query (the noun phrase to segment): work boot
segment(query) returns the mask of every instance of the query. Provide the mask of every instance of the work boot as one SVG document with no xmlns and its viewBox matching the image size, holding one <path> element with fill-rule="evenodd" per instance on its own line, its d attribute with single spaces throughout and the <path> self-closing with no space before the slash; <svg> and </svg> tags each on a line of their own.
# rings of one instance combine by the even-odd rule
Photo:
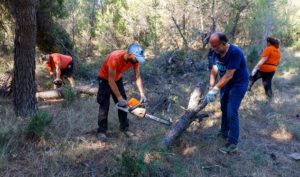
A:
<svg viewBox="0 0 300 177">
<path fill-rule="evenodd" d="M 238 148 L 237 149 L 237 145 L 228 143 L 223 147 L 219 148 L 219 151 L 225 154 L 230 154 L 236 152 Z"/>
<path fill-rule="evenodd" d="M 131 138 L 132 139 L 136 138 L 136 135 L 132 132 L 127 129 L 125 130 L 121 130 L 121 131 L 127 138 Z"/>
<path fill-rule="evenodd" d="M 98 140 L 103 141 L 107 141 L 108 137 L 107 138 L 106 132 L 100 131 L 98 129 L 97 134 L 98 135 L 96 135 Z"/>
</svg>

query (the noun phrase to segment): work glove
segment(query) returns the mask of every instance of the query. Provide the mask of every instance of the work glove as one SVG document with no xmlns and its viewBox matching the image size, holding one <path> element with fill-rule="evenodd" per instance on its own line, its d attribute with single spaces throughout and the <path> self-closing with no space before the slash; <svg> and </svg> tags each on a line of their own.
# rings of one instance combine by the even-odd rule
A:
<svg viewBox="0 0 300 177">
<path fill-rule="evenodd" d="M 140 103 L 146 103 L 147 101 L 147 99 L 145 95 L 143 94 L 141 94 L 140 101 Z"/>
<path fill-rule="evenodd" d="M 251 73 L 251 76 L 253 76 L 257 73 L 258 69 L 257 67 L 254 67 Z"/>
<path fill-rule="evenodd" d="M 118 106 L 123 107 L 127 107 L 128 105 L 126 100 L 121 97 L 118 99 Z"/>
<path fill-rule="evenodd" d="M 62 85 L 62 83 L 63 83 L 61 79 L 57 78 L 56 77 L 53 81 L 54 84 L 57 85 Z"/>
<path fill-rule="evenodd" d="M 214 102 L 216 99 L 217 95 L 219 91 L 219 88 L 217 87 L 212 87 L 214 88 L 210 89 L 206 96 L 206 99 L 208 103 Z"/>
</svg>

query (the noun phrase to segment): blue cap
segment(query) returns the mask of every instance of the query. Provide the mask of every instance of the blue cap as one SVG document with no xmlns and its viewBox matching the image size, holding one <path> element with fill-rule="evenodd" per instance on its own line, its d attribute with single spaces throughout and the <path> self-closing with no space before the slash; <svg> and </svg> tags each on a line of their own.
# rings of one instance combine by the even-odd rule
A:
<svg viewBox="0 0 300 177">
<path fill-rule="evenodd" d="M 131 43 L 133 44 L 129 45 L 128 50 L 128 52 L 132 53 L 136 58 L 138 61 L 139 62 L 144 62 L 145 60 L 144 55 L 144 51 L 142 47 L 138 44 L 136 43 Z"/>
</svg>

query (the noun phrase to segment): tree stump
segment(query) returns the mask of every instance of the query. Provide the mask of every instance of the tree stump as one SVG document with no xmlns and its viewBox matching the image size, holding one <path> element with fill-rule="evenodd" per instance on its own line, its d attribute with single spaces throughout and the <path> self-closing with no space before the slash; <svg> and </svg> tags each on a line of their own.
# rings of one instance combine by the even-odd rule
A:
<svg viewBox="0 0 300 177">
<path fill-rule="evenodd" d="M 206 117 L 206 115 L 205 114 L 197 115 L 197 113 L 203 109 L 204 109 L 207 104 L 207 103 L 203 95 L 205 91 L 206 86 L 202 83 L 201 82 L 196 85 L 196 87 L 191 94 L 187 110 L 186 111 L 179 121 L 177 121 L 165 135 L 163 139 L 162 139 L 160 143 L 160 147 L 165 148 L 167 148 L 172 145 L 176 138 L 178 138 L 187 128 L 193 120 L 197 118 L 199 119 L 203 118 L 200 116 Z"/>
</svg>

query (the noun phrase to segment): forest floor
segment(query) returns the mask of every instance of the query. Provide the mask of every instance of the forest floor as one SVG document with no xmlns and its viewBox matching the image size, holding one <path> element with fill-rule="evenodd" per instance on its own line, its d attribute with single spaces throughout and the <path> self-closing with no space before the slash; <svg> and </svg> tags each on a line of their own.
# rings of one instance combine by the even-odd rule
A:
<svg viewBox="0 0 300 177">
<path fill-rule="evenodd" d="M 129 114 L 130 128 L 136 135 L 136 139 L 129 139 L 118 131 L 119 124 L 116 111 L 112 102 L 109 114 L 109 125 L 108 140 L 104 141 L 98 140 L 95 134 L 89 132 L 97 127 L 98 105 L 95 97 L 85 96 L 79 96 L 73 101 L 67 104 L 39 104 L 39 109 L 50 113 L 53 117 L 53 121 L 46 130 L 46 134 L 38 141 L 27 140 L 24 135 L 24 130 L 29 121 L 16 117 L 10 104 L 0 104 L 0 176 L 123 176 L 191 176 L 282 176 L 293 177 L 300 176 L 300 162 L 288 157 L 292 153 L 300 153 L 300 52 L 284 51 L 281 65 L 273 81 L 274 99 L 270 104 L 265 97 L 261 81 L 255 84 L 252 91 L 247 93 L 240 108 L 240 140 L 238 152 L 230 155 L 225 155 L 218 152 L 218 148 L 223 146 L 225 142 L 216 138 L 216 134 L 219 128 L 221 114 L 218 101 L 207 106 L 204 111 L 209 112 L 209 117 L 200 122 L 194 121 L 187 130 L 169 150 L 162 150 L 158 148 L 159 142 L 169 128 L 156 122 L 145 119 L 137 119 Z M 189 95 L 198 81 L 207 81 L 207 71 L 175 73 L 176 69 L 171 71 L 162 71 L 160 67 L 154 66 L 149 61 L 149 65 L 142 66 L 145 86 L 149 100 L 149 112 L 157 116 L 175 121 L 179 119 L 188 103 Z M 135 97 L 139 94 L 129 74 L 125 76 L 125 85 L 129 97 Z"/>
</svg>

